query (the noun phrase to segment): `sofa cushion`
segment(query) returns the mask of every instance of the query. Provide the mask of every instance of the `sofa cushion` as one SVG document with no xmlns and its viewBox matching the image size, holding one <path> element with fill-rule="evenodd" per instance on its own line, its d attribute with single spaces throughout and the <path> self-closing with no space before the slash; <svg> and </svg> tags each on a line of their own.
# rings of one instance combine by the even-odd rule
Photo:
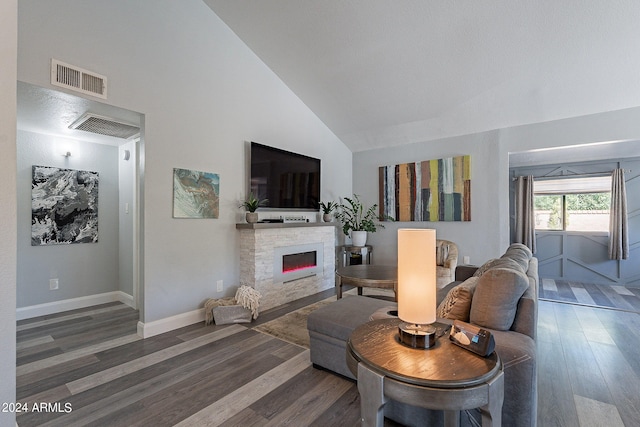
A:
<svg viewBox="0 0 640 427">
<path fill-rule="evenodd" d="M 474 291 L 479 277 L 472 277 L 450 290 L 447 295 L 437 308 L 436 315 L 439 318 L 445 318 L 455 320 L 460 320 L 465 322 L 469 322 L 469 315 Z"/>
<path fill-rule="evenodd" d="M 514 321 L 519 300 L 529 286 L 529 281 L 526 275 L 519 270 L 508 268 L 496 267 L 489 270 L 479 277 L 473 297 L 470 313 L 470 322 L 479 326 L 499 330 L 509 330 Z"/>
</svg>

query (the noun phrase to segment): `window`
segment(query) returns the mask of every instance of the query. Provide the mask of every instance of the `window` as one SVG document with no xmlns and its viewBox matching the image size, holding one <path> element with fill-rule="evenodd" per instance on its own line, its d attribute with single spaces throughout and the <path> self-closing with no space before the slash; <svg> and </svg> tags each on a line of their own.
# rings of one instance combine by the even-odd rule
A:
<svg viewBox="0 0 640 427">
<path fill-rule="evenodd" d="M 534 211 L 537 230 L 607 232 L 609 228 L 610 193 L 611 181 L 610 175 L 601 177 L 561 178 L 534 181 Z"/>
</svg>

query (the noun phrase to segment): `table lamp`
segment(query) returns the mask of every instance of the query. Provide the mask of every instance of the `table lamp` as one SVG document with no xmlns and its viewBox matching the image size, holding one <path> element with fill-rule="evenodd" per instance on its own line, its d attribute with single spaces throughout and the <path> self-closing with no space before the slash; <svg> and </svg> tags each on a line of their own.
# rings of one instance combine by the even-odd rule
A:
<svg viewBox="0 0 640 427">
<path fill-rule="evenodd" d="M 414 348 L 431 348 L 435 343 L 435 328 L 432 324 L 436 319 L 436 231 L 432 229 L 398 229 L 398 316 L 401 321 L 398 328 L 401 343 Z"/>
</svg>

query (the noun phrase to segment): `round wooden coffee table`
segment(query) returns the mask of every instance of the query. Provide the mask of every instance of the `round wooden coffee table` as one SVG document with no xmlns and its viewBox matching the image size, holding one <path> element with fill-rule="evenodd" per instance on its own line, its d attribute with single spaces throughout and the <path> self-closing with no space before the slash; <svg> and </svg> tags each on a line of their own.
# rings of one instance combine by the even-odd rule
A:
<svg viewBox="0 0 640 427">
<path fill-rule="evenodd" d="M 397 266 L 379 265 L 373 265 L 363 264 L 361 265 L 351 265 L 338 268 L 336 272 L 337 280 L 336 286 L 337 288 L 337 299 L 342 298 L 342 286 L 347 285 L 356 286 L 358 289 L 358 295 L 362 295 L 362 287 L 369 287 L 387 289 L 393 289 L 395 296 L 395 300 L 397 300 Z"/>
<path fill-rule="evenodd" d="M 459 426 L 460 410 L 476 408 L 481 408 L 483 426 L 500 426 L 504 393 L 503 365 L 495 351 L 487 357 L 481 357 L 452 343 L 446 334 L 438 339 L 435 346 L 427 350 L 411 348 L 399 343 L 397 328 L 400 321 L 396 318 L 371 321 L 356 328 L 349 339 L 347 347 L 347 364 L 356 377 L 361 400 L 362 426 L 382 426 L 384 420 L 383 407 L 389 399 L 425 408 L 444 410 L 446 426 Z"/>
</svg>

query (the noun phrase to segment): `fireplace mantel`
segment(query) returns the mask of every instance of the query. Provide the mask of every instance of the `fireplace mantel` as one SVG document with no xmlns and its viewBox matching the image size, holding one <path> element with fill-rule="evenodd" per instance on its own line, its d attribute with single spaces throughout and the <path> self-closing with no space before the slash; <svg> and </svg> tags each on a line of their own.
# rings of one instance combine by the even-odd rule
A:
<svg viewBox="0 0 640 427">
<path fill-rule="evenodd" d="M 237 223 L 235 228 L 240 230 L 255 229 L 265 229 L 284 228 L 307 227 L 314 227 L 331 226 L 335 227 L 339 224 L 335 222 L 295 222 L 273 223 L 268 223 Z"/>
</svg>

